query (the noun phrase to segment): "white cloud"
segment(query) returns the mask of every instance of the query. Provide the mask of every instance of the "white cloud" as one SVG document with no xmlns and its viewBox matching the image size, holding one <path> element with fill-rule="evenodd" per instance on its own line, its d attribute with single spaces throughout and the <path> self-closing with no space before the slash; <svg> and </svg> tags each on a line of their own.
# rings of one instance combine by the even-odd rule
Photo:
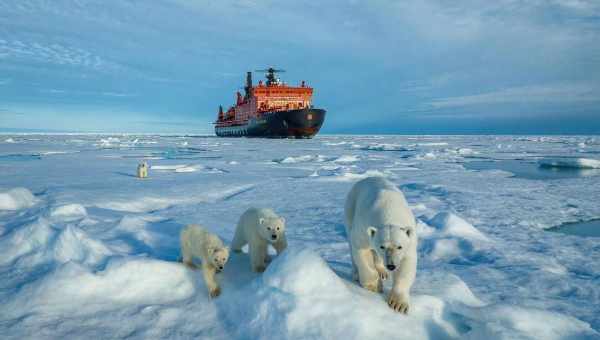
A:
<svg viewBox="0 0 600 340">
<path fill-rule="evenodd" d="M 589 84 L 560 84 L 558 85 L 548 85 L 526 86 L 508 88 L 496 91 L 472 95 L 442 98 L 433 100 L 430 104 L 433 108 L 440 109 L 446 108 L 470 106 L 477 105 L 527 103 L 541 104 L 548 103 L 571 103 L 600 102 L 600 87 Z"/>
</svg>

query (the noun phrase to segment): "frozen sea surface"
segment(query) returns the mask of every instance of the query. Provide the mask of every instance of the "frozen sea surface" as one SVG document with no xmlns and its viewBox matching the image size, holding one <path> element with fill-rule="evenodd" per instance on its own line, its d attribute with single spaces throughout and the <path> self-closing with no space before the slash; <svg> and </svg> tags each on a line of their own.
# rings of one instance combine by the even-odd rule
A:
<svg viewBox="0 0 600 340">
<path fill-rule="evenodd" d="M 524 162 L 528 164 L 594 164 L 600 157 L 599 137 L 449 136 L 320 136 L 311 140 L 224 139 L 209 137 L 111 135 L 0 135 L 0 333 L 3 339 L 113 338 L 356 339 L 595 339 L 600 338 L 600 239 L 546 231 L 564 223 L 599 219 L 600 175 L 568 176 L 547 180 L 523 178 L 500 166 L 473 170 L 468 162 Z M 342 220 L 345 196 L 354 182 L 368 176 L 385 176 L 401 187 L 419 221 L 419 267 L 408 317 L 389 310 L 382 295 L 367 292 L 351 280 L 351 263 Z M 247 254 L 233 255 L 221 276 L 223 295 L 210 301 L 200 274 L 175 262 L 179 254 L 178 233 L 186 223 L 200 223 L 230 242 L 239 215 L 250 206 L 270 207 L 286 218 L 289 249 L 271 263 L 264 275 L 250 273 Z M 144 159 L 150 164 L 149 179 L 135 179 L 136 164 Z M 566 162 L 564 158 L 593 160 Z"/>
</svg>

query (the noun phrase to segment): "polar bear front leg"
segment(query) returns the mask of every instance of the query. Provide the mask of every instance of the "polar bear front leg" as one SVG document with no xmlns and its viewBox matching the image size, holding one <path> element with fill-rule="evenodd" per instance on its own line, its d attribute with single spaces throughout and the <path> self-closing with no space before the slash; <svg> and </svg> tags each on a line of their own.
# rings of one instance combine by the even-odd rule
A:
<svg viewBox="0 0 600 340">
<path fill-rule="evenodd" d="M 285 234 L 282 234 L 279 240 L 275 243 L 273 245 L 277 253 L 277 255 L 280 255 L 287 247 L 287 242 Z"/>
<path fill-rule="evenodd" d="M 416 272 L 416 254 L 414 259 L 410 258 L 405 259 L 397 270 L 393 272 L 393 285 L 388 298 L 388 305 L 397 312 L 407 314 L 410 306 L 410 289 L 415 280 Z"/>
<path fill-rule="evenodd" d="M 356 262 L 356 266 L 358 271 L 359 281 L 362 287 L 366 289 L 374 292 L 378 292 L 380 286 L 379 281 L 379 276 L 374 266 L 373 257 L 370 249 L 361 249 L 357 250 L 353 247 L 355 253 L 353 257 Z"/>
<path fill-rule="evenodd" d="M 262 242 L 257 244 L 259 242 L 252 242 L 249 244 L 249 248 L 251 267 L 252 271 L 260 273 L 265 271 L 266 267 L 266 263 L 265 263 L 267 252 L 267 244 Z"/>
<path fill-rule="evenodd" d="M 221 291 L 215 277 L 216 270 L 213 265 L 208 265 L 202 264 L 202 270 L 205 283 L 209 292 L 209 297 L 214 298 L 220 295 Z"/>
<path fill-rule="evenodd" d="M 383 259 L 379 256 L 378 256 L 376 252 L 372 250 L 372 254 L 373 254 L 375 268 L 377 271 L 381 280 L 387 280 L 389 276 L 388 272 L 385 267 L 383 261 Z"/>
</svg>

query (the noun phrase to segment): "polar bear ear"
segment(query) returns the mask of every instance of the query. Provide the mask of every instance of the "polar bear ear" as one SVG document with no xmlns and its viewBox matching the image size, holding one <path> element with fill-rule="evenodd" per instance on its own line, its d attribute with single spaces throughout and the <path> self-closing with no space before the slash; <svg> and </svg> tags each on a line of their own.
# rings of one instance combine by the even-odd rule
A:
<svg viewBox="0 0 600 340">
<path fill-rule="evenodd" d="M 373 227 L 368 227 L 367 230 L 368 235 L 372 238 L 374 237 L 377 231 L 377 229 Z"/>
<path fill-rule="evenodd" d="M 264 218 L 259 218 L 259 224 L 262 225 L 264 224 L 265 220 Z"/>
</svg>

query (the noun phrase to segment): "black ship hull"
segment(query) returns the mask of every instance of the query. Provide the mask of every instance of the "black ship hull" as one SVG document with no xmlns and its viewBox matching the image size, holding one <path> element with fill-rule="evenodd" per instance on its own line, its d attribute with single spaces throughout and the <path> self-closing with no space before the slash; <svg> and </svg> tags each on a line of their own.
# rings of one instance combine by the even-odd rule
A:
<svg viewBox="0 0 600 340">
<path fill-rule="evenodd" d="M 220 137 L 251 137 L 274 138 L 311 138 L 318 133 L 324 121 L 326 111 L 322 109 L 306 108 L 308 109 L 301 109 L 266 113 L 260 118 L 256 118 L 250 119 L 245 125 L 225 126 L 215 126 L 215 134 Z"/>
</svg>

